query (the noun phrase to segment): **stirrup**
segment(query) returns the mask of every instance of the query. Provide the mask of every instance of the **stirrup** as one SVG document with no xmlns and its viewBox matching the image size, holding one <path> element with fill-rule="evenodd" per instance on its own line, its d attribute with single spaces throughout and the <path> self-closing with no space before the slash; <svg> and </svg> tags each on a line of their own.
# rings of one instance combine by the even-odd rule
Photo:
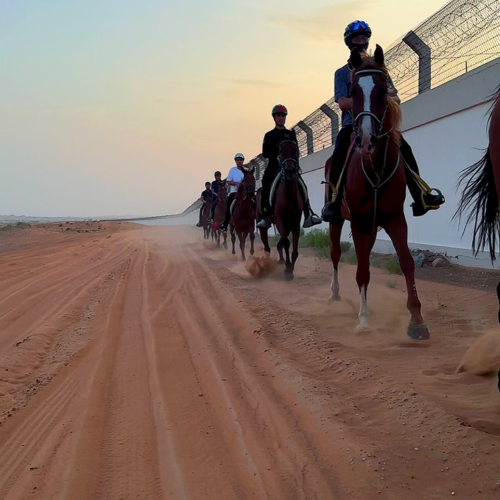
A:
<svg viewBox="0 0 500 500">
<path fill-rule="evenodd" d="M 267 229 L 271 227 L 271 224 L 267 218 L 262 218 L 256 225 L 257 228 L 260 228 Z"/>
<path fill-rule="evenodd" d="M 445 198 L 439 189 L 435 188 L 431 188 L 428 192 L 424 193 L 422 197 L 424 204 L 431 209 L 436 209 L 445 202 Z M 438 194 L 432 194 L 433 190 Z"/>
<path fill-rule="evenodd" d="M 303 224 L 303 228 L 309 228 L 315 225 L 321 224 L 323 222 L 321 218 L 314 214 L 310 214 L 307 218 L 306 217 Z"/>
</svg>

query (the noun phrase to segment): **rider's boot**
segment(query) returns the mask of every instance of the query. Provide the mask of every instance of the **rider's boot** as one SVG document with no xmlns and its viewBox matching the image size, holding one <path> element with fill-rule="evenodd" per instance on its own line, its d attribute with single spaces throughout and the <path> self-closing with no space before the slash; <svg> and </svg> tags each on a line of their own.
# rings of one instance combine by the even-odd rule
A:
<svg viewBox="0 0 500 500">
<path fill-rule="evenodd" d="M 421 184 L 413 174 L 407 167 L 405 171 L 407 183 L 410 193 L 414 201 L 411 205 L 413 216 L 417 217 L 425 214 L 430 210 L 437 210 L 446 201 L 440 190 L 433 188 L 429 190 L 425 190 Z"/>
<path fill-rule="evenodd" d="M 315 214 L 312 209 L 310 205 L 307 188 L 301 176 L 299 174 L 299 183 L 303 201 L 304 205 L 304 219 L 303 228 L 309 228 L 315 225 L 322 224 L 322 219 Z"/>
<path fill-rule="evenodd" d="M 433 187 L 430 192 L 422 192 L 420 197 L 417 197 L 411 205 L 413 216 L 417 217 L 425 214 L 430 210 L 438 210 L 445 201 L 444 195 L 442 195 L 441 191 Z M 432 191 L 436 191 L 435 195 Z"/>
<path fill-rule="evenodd" d="M 270 211 L 269 207 L 265 206 L 266 207 L 262 207 L 261 212 L 262 216 L 261 220 L 257 223 L 256 227 L 259 228 L 267 229 L 272 226 L 269 219 L 270 215 Z"/>
</svg>

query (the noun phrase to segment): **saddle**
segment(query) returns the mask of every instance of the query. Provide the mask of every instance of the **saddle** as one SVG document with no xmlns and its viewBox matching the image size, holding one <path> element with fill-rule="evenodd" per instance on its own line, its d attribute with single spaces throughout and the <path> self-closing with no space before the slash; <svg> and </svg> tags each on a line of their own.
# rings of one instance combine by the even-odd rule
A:
<svg viewBox="0 0 500 500">
<path fill-rule="evenodd" d="M 269 206 L 273 209 L 275 198 L 276 190 L 280 182 L 282 182 L 283 174 L 281 169 L 276 176 L 271 186 L 269 200 Z M 308 196 L 308 192 L 303 180 L 299 173 L 298 181 L 302 197 L 305 204 L 308 204 L 309 200 Z"/>
</svg>

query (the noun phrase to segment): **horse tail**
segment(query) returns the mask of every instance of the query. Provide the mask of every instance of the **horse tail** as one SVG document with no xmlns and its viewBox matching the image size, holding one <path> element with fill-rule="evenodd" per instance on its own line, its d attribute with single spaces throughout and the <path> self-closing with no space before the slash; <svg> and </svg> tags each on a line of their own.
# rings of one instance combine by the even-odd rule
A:
<svg viewBox="0 0 500 500">
<path fill-rule="evenodd" d="M 457 187 L 464 184 L 464 188 L 458 208 L 453 217 L 459 219 L 468 212 L 462 236 L 469 224 L 474 223 L 472 248 L 475 255 L 486 247 L 489 248 L 490 257 L 492 262 L 496 259 L 496 242 L 500 227 L 500 216 L 498 196 L 496 190 L 493 168 L 488 147 L 485 154 L 481 160 L 461 171 Z"/>
</svg>

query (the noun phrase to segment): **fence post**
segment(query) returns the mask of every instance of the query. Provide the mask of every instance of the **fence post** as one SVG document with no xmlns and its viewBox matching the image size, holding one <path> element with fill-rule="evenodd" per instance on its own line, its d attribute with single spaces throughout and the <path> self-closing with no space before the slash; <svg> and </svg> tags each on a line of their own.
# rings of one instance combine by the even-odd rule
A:
<svg viewBox="0 0 500 500">
<path fill-rule="evenodd" d="M 420 94 L 431 89 L 431 48 L 413 31 L 409 31 L 402 41 L 411 48 L 419 57 L 419 86 L 418 93 Z"/>
<path fill-rule="evenodd" d="M 331 145 L 335 144 L 335 141 L 338 134 L 339 128 L 339 118 L 337 113 L 325 103 L 319 109 L 330 118 L 331 122 Z"/>
<path fill-rule="evenodd" d="M 297 123 L 297 126 L 301 129 L 306 133 L 307 143 L 307 155 L 314 153 L 313 130 L 302 120 Z"/>
</svg>

